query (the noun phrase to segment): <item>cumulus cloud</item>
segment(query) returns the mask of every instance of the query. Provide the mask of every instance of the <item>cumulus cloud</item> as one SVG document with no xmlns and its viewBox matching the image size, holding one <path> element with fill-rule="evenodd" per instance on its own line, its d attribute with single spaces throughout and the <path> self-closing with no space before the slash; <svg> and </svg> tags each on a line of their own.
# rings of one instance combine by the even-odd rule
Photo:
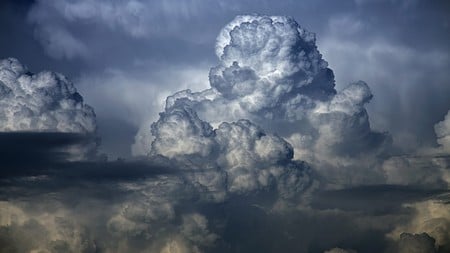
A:
<svg viewBox="0 0 450 253">
<path fill-rule="evenodd" d="M 16 59 L 12 58 L 0 60 L 0 119 L 2 123 L 0 126 L 0 131 L 4 134 L 8 133 L 27 132 L 47 132 L 67 133 L 67 141 L 65 147 L 65 151 L 69 158 L 75 160 L 84 158 L 94 153 L 97 145 L 97 141 L 95 137 L 96 131 L 96 117 L 93 109 L 88 105 L 84 103 L 83 98 L 77 91 L 73 84 L 63 75 L 47 71 L 40 72 L 36 74 L 32 73 Z M 39 154 L 46 158 L 45 152 L 39 153 L 39 149 L 34 153 L 28 153 L 28 155 L 35 155 Z M 69 134 L 79 134 L 78 138 L 73 136 L 69 136 Z M 62 136 L 58 136 L 59 140 L 63 140 Z M 33 145 L 28 149 L 33 151 Z M 83 135 L 85 136 L 84 141 L 81 141 Z M 15 134 L 16 137 L 22 134 Z M 58 147 L 62 148 L 63 144 Z"/>
<path fill-rule="evenodd" d="M 211 88 L 200 92 L 193 92 L 189 90 L 180 91 L 167 98 L 166 108 L 159 121 L 153 125 L 152 132 L 155 140 L 150 147 L 137 153 L 158 153 L 163 138 L 167 140 L 167 153 L 159 153 L 171 157 L 177 155 L 177 149 L 186 151 L 185 147 L 190 147 L 187 152 L 200 153 L 204 157 L 213 156 L 215 143 L 225 129 L 229 129 L 234 133 L 239 133 L 229 127 L 226 122 L 237 122 L 241 119 L 248 119 L 269 133 L 274 133 L 289 141 L 296 158 L 310 163 L 323 173 L 341 183 L 345 180 L 359 182 L 368 178 L 364 168 L 371 168 L 376 162 L 376 157 L 384 152 L 389 145 L 390 139 L 387 134 L 375 132 L 371 129 L 367 112 L 364 107 L 372 97 L 369 87 L 363 81 L 353 83 L 338 93 L 334 88 L 334 76 L 319 52 L 315 43 L 315 35 L 300 27 L 293 18 L 278 16 L 274 17 L 253 15 L 237 17 L 222 29 L 217 39 L 216 53 L 220 60 L 219 66 L 211 68 L 209 76 Z M 162 124 L 162 121 L 168 121 L 167 112 L 182 111 L 188 115 L 197 115 L 190 121 L 188 117 L 170 116 L 171 123 Z M 282 152 L 268 146 L 273 145 L 280 147 L 280 141 L 272 141 L 262 144 L 272 153 Z M 345 176 L 339 175 L 338 167 L 352 167 L 357 168 Z M 241 155 L 234 158 L 237 162 L 245 162 L 247 155 Z M 143 137 L 148 139 L 136 141 L 147 144 L 153 138 Z M 210 138 L 215 133 L 218 137 Z M 347 179 L 353 174 L 353 179 Z M 159 132 L 155 130 L 161 128 Z"/>
<path fill-rule="evenodd" d="M 389 134 L 375 131 L 371 128 L 366 106 L 373 96 L 368 85 L 362 81 L 352 83 L 339 91 L 334 89 L 335 84 L 333 72 L 327 66 L 315 44 L 315 36 L 302 28 L 291 18 L 252 15 L 237 17 L 223 28 L 217 39 L 216 54 L 221 62 L 210 70 L 209 78 L 211 88 L 198 92 L 187 90 L 180 91 L 167 98 L 165 109 L 151 126 L 152 137 L 147 137 L 143 142 L 152 144 L 140 152 L 153 157 L 163 156 L 178 162 L 184 179 L 202 199 L 219 203 L 240 196 L 252 196 L 259 192 L 276 192 L 278 199 L 299 205 L 298 199 L 318 178 L 315 172 L 331 186 L 385 183 L 408 186 L 419 186 L 425 189 L 447 189 L 447 157 L 431 157 L 425 165 L 423 159 L 393 157 L 387 160 L 392 140 Z M 444 123 L 439 123 L 436 130 L 440 139 L 445 131 Z M 391 232 L 397 236 L 408 229 L 399 229 Z M 277 202 L 266 210 L 287 210 L 277 208 Z M 218 193 L 212 197 L 206 194 L 211 192 Z M 346 251 L 335 247 L 332 251 Z M 297 202 L 292 199 L 293 195 L 297 197 Z M 399 245 L 408 244 L 400 241 Z"/>
<path fill-rule="evenodd" d="M 365 106 L 373 97 L 368 85 L 361 81 L 352 83 L 340 91 L 334 89 L 334 77 L 315 45 L 315 36 L 299 26 L 293 18 L 251 15 L 238 17 L 224 28 L 217 39 L 216 52 L 220 61 L 210 72 L 210 88 L 200 92 L 180 91 L 167 98 L 165 108 L 154 123 L 146 126 L 136 140 L 149 144 L 137 152 L 148 155 L 147 160 L 140 162 L 109 161 L 48 163 L 53 170 L 43 170 L 37 175 L 14 175 L 1 178 L 0 196 L 8 201 L 0 202 L 0 250 L 59 252 L 159 252 L 163 253 L 236 252 L 355 252 L 382 252 L 392 240 L 403 250 L 415 244 L 418 249 L 429 250 L 433 237 L 440 250 L 448 248 L 448 205 L 444 202 L 413 202 L 427 197 L 432 198 L 443 190 L 428 192 L 430 185 L 440 189 L 446 187 L 441 174 L 444 167 L 411 177 L 403 177 L 402 161 L 393 160 L 382 164 L 381 158 L 389 148 L 389 134 L 372 131 Z M 47 82 L 34 85 L 51 84 L 52 89 L 35 92 L 26 99 L 17 96 L 36 116 L 27 127 L 32 131 L 57 131 L 65 133 L 91 133 L 96 130 L 92 110 L 79 100 L 74 87 L 57 74 L 48 74 Z M 353 195 L 339 205 L 327 198 L 318 209 L 313 204 L 318 195 L 310 194 L 321 182 L 356 185 L 372 183 L 368 180 L 405 185 L 399 188 L 384 187 L 350 189 Z M 129 22 L 139 28 L 140 20 L 129 20 L 128 11 L 139 13 L 144 6 L 137 0 L 128 10 L 125 2 L 110 9 L 116 17 L 111 29 L 119 27 L 133 36 L 145 36 L 134 30 L 126 31 Z M 73 3 L 64 14 L 69 19 L 77 20 L 104 19 L 102 11 Z M 69 116 L 46 123 L 49 116 L 42 117 L 41 113 L 60 116 L 61 104 L 71 104 Z M 19 87 L 31 83 L 32 76 L 24 70 L 14 83 Z M 116 8 L 126 8 L 125 17 L 115 15 Z M 13 73 L 21 65 L 10 64 L 9 71 Z M 426 186 L 419 193 L 409 185 Z M 402 232 L 418 234 L 425 232 L 431 236 L 404 234 L 398 239 Z M 0 94 L 12 93 L 1 85 Z M 38 2 L 58 6 L 63 2 Z M 439 122 L 436 133 L 445 132 Z M 62 143 L 49 144 L 51 151 Z M 439 164 L 445 164 L 447 160 L 432 160 Z M 401 206 L 406 199 L 413 204 Z M 108 1 L 107 9 L 114 5 Z"/>
<path fill-rule="evenodd" d="M 247 192 L 270 187 L 278 187 L 280 194 L 286 197 L 306 188 L 311 184 L 310 172 L 307 165 L 292 161 L 293 151 L 289 143 L 277 136 L 269 135 L 248 120 L 241 120 L 231 123 L 224 122 L 216 129 L 206 122 L 199 119 L 198 115 L 190 107 L 183 104 L 181 100 L 177 100 L 176 104 L 160 114 L 160 119 L 152 125 L 152 134 L 156 137 L 152 143 L 151 156 L 160 155 L 184 162 L 188 159 L 189 168 L 200 171 L 206 170 L 206 174 L 202 171 L 192 178 L 196 184 L 212 187 L 211 183 L 215 182 L 214 190 L 222 189 L 231 192 Z M 212 182 L 209 177 L 215 178 Z"/>
<path fill-rule="evenodd" d="M 78 93 L 73 85 L 67 78 L 60 74 L 46 71 L 35 74 L 29 72 L 27 68 L 16 59 L 12 58 L 0 60 L 0 116 L 2 123 L 0 127 L 0 131 L 35 131 L 83 133 L 93 133 L 96 129 L 95 114 L 92 108 L 84 103 L 82 96 Z"/>
</svg>

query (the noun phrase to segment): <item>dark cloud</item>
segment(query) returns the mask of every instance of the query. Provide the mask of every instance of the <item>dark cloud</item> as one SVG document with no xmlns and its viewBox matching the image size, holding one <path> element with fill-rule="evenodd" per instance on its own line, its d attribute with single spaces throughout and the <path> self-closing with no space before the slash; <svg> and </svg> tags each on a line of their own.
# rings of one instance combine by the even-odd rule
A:
<svg viewBox="0 0 450 253">
<path fill-rule="evenodd" d="M 400 239 L 398 252 L 403 253 L 403 252 L 407 252 L 414 253 L 412 252 L 430 253 L 437 252 L 435 245 L 435 240 L 427 234 L 425 233 L 411 235 L 413 234 L 403 233 L 405 234 L 401 234 Z"/>
<path fill-rule="evenodd" d="M 403 209 L 402 205 L 406 203 L 421 201 L 443 194 L 447 194 L 450 193 L 447 188 L 430 190 L 426 188 L 419 188 L 412 186 L 386 185 L 375 185 L 371 186 L 363 186 L 338 190 L 334 190 L 320 191 L 316 193 L 311 204 L 314 208 L 323 209 L 337 209 L 349 211 L 360 211 L 376 215 L 384 215 L 399 212 Z"/>
<path fill-rule="evenodd" d="M 73 147 L 89 145 L 95 137 L 76 133 L 60 133 L 56 132 L 52 133 L 26 132 L 2 132 L 0 135 L 0 151 L 2 155 L 1 159 L 2 169 L 1 177 L 8 177 L 14 175 L 23 175 L 39 173 L 46 169 L 50 169 L 57 166 L 57 164 L 65 162 L 71 158 L 70 147 Z"/>
</svg>

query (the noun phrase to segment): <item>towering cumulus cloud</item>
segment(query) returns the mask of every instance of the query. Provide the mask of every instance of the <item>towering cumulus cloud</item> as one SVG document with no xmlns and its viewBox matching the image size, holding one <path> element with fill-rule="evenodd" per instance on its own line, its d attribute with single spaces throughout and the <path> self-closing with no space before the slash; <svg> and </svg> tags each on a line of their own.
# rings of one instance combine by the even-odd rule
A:
<svg viewBox="0 0 450 253">
<path fill-rule="evenodd" d="M 36 146 L 30 138 L 23 136 L 25 131 L 36 140 L 41 139 L 40 143 L 45 142 L 52 143 L 46 139 L 56 137 L 61 141 L 68 138 L 74 139 L 73 134 L 89 137 L 90 140 L 80 142 L 75 145 L 66 145 L 73 159 L 78 159 L 95 150 L 96 144 L 93 136 L 96 130 L 96 123 L 95 114 L 92 108 L 84 103 L 82 97 L 76 90 L 72 83 L 64 76 L 60 74 L 46 71 L 35 74 L 32 73 L 15 58 L 0 59 L 0 129 L 2 137 L 9 136 L 7 140 L 12 140 L 17 137 L 20 145 L 28 146 L 23 142 L 31 141 L 29 146 Z M 64 133 L 57 136 L 50 133 Z M 6 149 L 12 149 L 12 145 Z M 43 150 L 36 150 L 37 153 Z M 29 132 L 34 132 L 34 135 Z"/>
<path fill-rule="evenodd" d="M 83 103 L 83 99 L 68 79 L 60 74 L 46 71 L 35 74 L 30 73 L 25 66 L 15 59 L 9 58 L 0 61 L 0 118 L 2 122 L 0 126 L 0 131 L 43 131 L 87 133 L 95 131 L 96 127 L 94 110 L 91 107 Z"/>
<path fill-rule="evenodd" d="M 245 143 L 247 137 L 253 138 L 245 149 L 277 154 L 286 159 L 295 154 L 295 158 L 316 164 L 318 169 L 337 180 L 362 180 L 366 170 L 373 165 L 376 156 L 383 152 L 390 140 L 389 136 L 371 130 L 367 113 L 364 106 L 372 97 L 369 87 L 362 81 L 351 84 L 339 93 L 334 88 L 335 83 L 333 73 L 317 49 L 314 35 L 299 26 L 291 17 L 239 16 L 223 28 L 217 39 L 216 53 L 220 60 L 219 65 L 211 69 L 209 77 L 211 88 L 200 92 L 180 91 L 167 98 L 165 112 L 161 114 L 160 120 L 151 127 L 154 139 L 150 150 L 141 150 L 141 153 L 161 154 L 170 157 L 184 154 L 178 152 L 196 153 L 204 157 L 213 157 L 215 151 L 226 157 L 233 158 L 235 163 L 245 163 L 250 156 L 245 156 L 246 152 L 234 153 L 234 148 L 228 149 L 229 144 L 220 141 L 220 136 L 226 135 L 230 139 L 237 138 Z M 236 135 L 241 131 L 245 133 L 250 132 L 257 125 L 266 132 L 275 134 L 281 137 L 262 137 L 258 134 L 243 136 Z M 348 167 L 349 174 L 344 176 L 335 170 L 339 167 Z M 278 157 L 263 157 L 257 157 L 261 160 L 277 161 Z M 138 141 L 149 144 L 152 140 L 137 137 Z M 245 118 L 250 121 L 238 121 Z M 290 144 L 280 138 L 288 140 Z"/>
</svg>

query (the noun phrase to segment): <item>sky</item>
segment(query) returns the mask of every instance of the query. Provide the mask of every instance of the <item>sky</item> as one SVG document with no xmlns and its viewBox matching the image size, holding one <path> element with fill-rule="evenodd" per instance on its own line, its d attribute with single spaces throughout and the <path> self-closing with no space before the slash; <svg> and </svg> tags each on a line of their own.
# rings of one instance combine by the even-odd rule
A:
<svg viewBox="0 0 450 253">
<path fill-rule="evenodd" d="M 369 252 L 446 252 L 450 251 L 450 18 L 449 1 L 392 0 L 298 1 L 104 0 L 28 0 L 0 2 L 0 240 L 0 252 L 147 252 L 170 253 L 229 252 L 317 252 L 323 253 Z"/>
</svg>

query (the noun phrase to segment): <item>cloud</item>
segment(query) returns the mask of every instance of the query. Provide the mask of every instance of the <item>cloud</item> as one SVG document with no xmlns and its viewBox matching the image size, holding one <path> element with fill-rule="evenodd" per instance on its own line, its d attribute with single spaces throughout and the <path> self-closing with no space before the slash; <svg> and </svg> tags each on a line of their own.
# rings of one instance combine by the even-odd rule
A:
<svg viewBox="0 0 450 253">
<path fill-rule="evenodd" d="M 66 136 L 68 141 L 65 145 L 65 156 L 70 156 L 74 161 L 91 156 L 95 153 L 98 141 L 95 137 L 96 131 L 96 116 L 93 109 L 83 101 L 83 97 L 79 94 L 73 84 L 64 76 L 55 72 L 44 71 L 36 74 L 32 73 L 15 58 L 0 59 L 0 119 L 2 123 L 0 127 L 3 137 L 20 137 L 22 134 L 10 135 L 3 133 L 26 132 L 68 133 Z M 42 149 L 43 153 L 31 146 L 28 155 L 37 158 L 49 150 Z M 56 137 L 55 141 L 64 140 L 64 135 L 48 135 L 52 137 Z M 43 141 L 43 145 L 52 143 Z M 12 149 L 16 143 L 10 143 Z M 40 159 L 47 159 L 44 154 Z M 38 136 L 29 135 L 32 139 Z M 61 143 L 59 149 L 65 144 Z M 22 156 L 26 156 L 25 151 Z"/>
<path fill-rule="evenodd" d="M 428 188 L 429 189 L 448 189 L 450 182 L 450 172 L 449 168 L 450 162 L 450 153 L 447 142 L 449 130 L 448 124 L 449 120 L 448 114 L 443 120 L 435 124 L 436 140 L 439 145 L 436 147 L 425 147 L 412 154 L 408 154 L 400 156 L 392 156 L 385 160 L 381 166 L 382 171 L 384 172 L 387 183 L 401 185 L 411 185 Z"/>
<path fill-rule="evenodd" d="M 61 74 L 45 71 L 37 74 L 33 74 L 15 58 L 9 58 L 0 61 L 0 101 L 1 105 L 0 116 L 2 123 L 0 127 L 0 131 L 47 131 L 79 133 L 92 133 L 96 131 L 95 113 L 91 107 L 83 103 L 83 99 L 69 80 Z"/>
<path fill-rule="evenodd" d="M 437 123 L 434 127 L 437 138 L 437 141 L 443 151 L 447 153 L 450 153 L 450 110 L 446 115 L 443 121 Z"/>
<path fill-rule="evenodd" d="M 315 209 L 325 210 L 332 209 L 337 209 L 345 211 L 357 212 L 361 212 L 380 215 L 387 215 L 399 212 L 403 209 L 404 204 L 426 201 L 427 199 L 431 199 L 437 196 L 448 194 L 448 189 L 434 189 L 420 188 L 416 186 L 388 185 L 372 185 L 370 186 L 364 186 L 354 187 L 337 190 L 327 190 L 319 189 L 315 192 L 310 205 Z"/>
<path fill-rule="evenodd" d="M 217 39 L 216 53 L 220 60 L 219 66 L 211 68 L 209 76 L 211 88 L 200 92 L 180 91 L 167 98 L 165 113 L 161 114 L 160 120 L 153 125 L 154 142 L 151 137 L 137 137 L 137 143 L 152 143 L 150 152 L 150 146 L 138 153 L 154 152 L 171 157 L 177 155 L 177 148 L 186 152 L 200 153 L 204 158 L 212 154 L 215 144 L 212 135 L 221 133 L 225 125 L 221 122 L 237 122 L 241 119 L 247 119 L 269 132 L 287 139 L 291 144 L 296 158 L 309 162 L 324 174 L 341 183 L 353 174 L 352 180 L 359 182 L 367 179 L 365 171 L 370 170 L 373 164 L 366 165 L 368 160 L 376 161 L 375 157 L 384 152 L 390 143 L 389 135 L 371 130 L 367 113 L 364 107 L 372 97 L 369 87 L 363 81 L 353 83 L 338 93 L 334 88 L 334 76 L 319 52 L 315 44 L 315 35 L 300 27 L 293 18 L 278 16 L 274 17 L 253 15 L 237 17 L 222 29 Z M 345 176 L 334 175 L 339 173 L 337 167 L 359 167 Z M 167 153 L 158 151 L 164 138 L 174 147 L 167 146 Z M 196 115 L 192 117 L 180 116 L 181 114 Z"/>
<path fill-rule="evenodd" d="M 280 137 L 266 134 L 258 127 L 246 119 L 231 123 L 222 123 L 217 129 L 213 129 L 211 125 L 199 119 L 195 112 L 178 99 L 173 107 L 167 108 L 165 112 L 160 114 L 160 119 L 152 125 L 152 133 L 155 138 L 152 143 L 151 156 L 160 155 L 183 162 L 187 161 L 194 170 L 203 170 L 210 171 L 216 185 L 212 186 L 210 179 L 204 178 L 204 172 L 191 179 L 208 188 L 213 187 L 214 190 L 222 189 L 231 192 L 239 192 L 243 193 L 274 186 L 279 188 L 281 194 L 287 197 L 298 191 L 302 191 L 310 185 L 311 181 L 309 174 L 309 169 L 305 164 L 292 162 L 293 152 L 292 147 Z"/>
<path fill-rule="evenodd" d="M 383 162 L 382 169 L 384 171 L 387 183 L 401 185 L 413 185 L 429 188 L 440 189 L 438 188 L 444 189 L 448 188 L 450 181 L 449 169 L 450 155 L 443 155 L 435 152 L 431 154 L 408 155 L 402 156 L 393 156 Z"/>
<path fill-rule="evenodd" d="M 345 26 L 340 29 L 335 28 L 336 24 L 331 19 L 327 30 L 318 42 L 322 52 L 326 56 L 331 68 L 335 71 L 337 88 L 343 88 L 346 83 L 361 79 L 369 84 L 375 99 L 367 106 L 373 128 L 379 130 L 388 129 L 393 137 L 394 145 L 405 152 L 411 152 L 426 146 L 433 146 L 435 142 L 433 125 L 447 112 L 450 105 L 449 101 L 444 94 L 448 94 L 449 90 L 447 85 L 449 77 L 448 73 L 443 71 L 448 64 L 450 59 L 446 53 L 448 49 L 437 44 L 433 48 L 427 45 L 430 37 L 438 38 L 441 33 L 436 31 L 436 36 L 431 34 L 427 36 L 407 32 L 408 29 L 400 29 L 400 27 L 419 27 L 423 22 L 416 23 L 404 22 L 395 26 L 387 25 L 394 21 L 382 20 L 378 14 L 372 22 L 367 20 L 367 14 L 348 14 L 343 17 L 351 16 L 352 24 L 360 24 L 365 28 L 357 34 L 350 36 L 345 35 Z M 417 12 L 415 20 L 430 20 L 423 16 L 424 12 L 408 10 L 407 13 Z M 401 15 L 405 13 L 393 7 L 383 8 L 393 10 L 392 17 Z M 434 97 L 432 103 L 428 97 Z"/>
<path fill-rule="evenodd" d="M 335 248 L 328 250 L 323 253 L 349 253 L 356 252 L 351 250 L 349 251 L 344 249 L 338 248 Z"/>
<path fill-rule="evenodd" d="M 432 253 L 437 252 L 435 248 L 435 240 L 431 237 L 425 233 L 419 234 L 413 234 L 403 233 L 400 237 L 399 248 L 398 252 L 401 253 L 407 253 L 405 252 L 412 253 L 416 252 L 419 253 Z"/>
<path fill-rule="evenodd" d="M 210 88 L 200 92 L 180 91 L 167 98 L 165 108 L 154 123 L 147 125 L 137 139 L 149 145 L 139 152 L 149 155 L 141 159 L 110 161 L 105 159 L 72 161 L 65 156 L 64 148 L 90 140 L 84 134 L 95 132 L 95 127 L 71 128 L 72 124 L 80 124 L 77 117 L 65 117 L 67 128 L 30 128 L 34 133 L 8 133 L 0 136 L 0 151 L 10 152 L 5 163 L 12 169 L 1 176 L 0 194 L 0 251 L 131 252 L 351 252 L 382 252 L 397 242 L 403 249 L 417 243 L 427 248 L 433 239 L 445 251 L 448 243 L 448 206 L 445 201 L 435 203 L 436 199 L 449 191 L 440 173 L 447 168 L 445 158 L 432 156 L 433 166 L 441 166 L 409 177 L 400 177 L 410 165 L 397 166 L 397 161 L 384 162 L 390 147 L 389 134 L 372 131 L 365 106 L 373 97 L 367 84 L 361 81 L 352 83 L 340 91 L 334 90 L 334 77 L 315 45 L 315 36 L 302 28 L 292 18 L 251 15 L 238 17 L 223 29 L 218 38 L 217 49 L 219 64 L 210 71 Z M 73 4 L 64 15 L 69 19 L 86 21 L 103 14 L 86 6 Z M 386 185 L 364 186 L 335 190 L 321 188 L 325 182 L 327 187 L 368 184 L 375 182 L 401 184 L 396 186 Z M 123 29 L 130 24 L 139 26 L 141 20 L 127 20 L 128 16 L 112 24 L 112 29 Z M 27 157 L 31 161 L 20 161 L 21 144 L 29 146 Z M 58 102 L 66 93 L 52 92 L 46 100 Z M 405 234 L 399 238 L 404 231 L 417 234 L 425 232 L 432 237 Z M 44 113 L 52 112 L 54 107 L 40 106 Z M 85 104 L 79 103 L 76 107 L 82 111 Z M 131 30 L 131 36 L 144 36 Z M 53 85 L 58 79 L 48 78 Z M 140 2 L 135 3 L 139 15 Z"/>
<path fill-rule="evenodd" d="M 399 224 L 392 232 L 387 235 L 394 238 L 400 233 L 403 232 L 410 233 L 410 235 L 404 235 L 405 238 L 400 237 L 400 244 L 402 244 L 402 240 L 405 240 L 403 247 L 406 249 L 411 249 L 406 246 L 409 244 L 419 246 L 423 244 L 424 249 L 435 244 L 440 251 L 438 252 L 446 252 L 450 247 L 450 207 L 448 203 L 448 192 L 447 195 L 443 195 L 442 199 L 421 201 L 405 205 L 414 211 L 414 216 L 410 221 L 404 224 Z M 420 233 L 427 233 L 425 234 L 412 236 L 411 234 L 418 234 Z"/>
</svg>

